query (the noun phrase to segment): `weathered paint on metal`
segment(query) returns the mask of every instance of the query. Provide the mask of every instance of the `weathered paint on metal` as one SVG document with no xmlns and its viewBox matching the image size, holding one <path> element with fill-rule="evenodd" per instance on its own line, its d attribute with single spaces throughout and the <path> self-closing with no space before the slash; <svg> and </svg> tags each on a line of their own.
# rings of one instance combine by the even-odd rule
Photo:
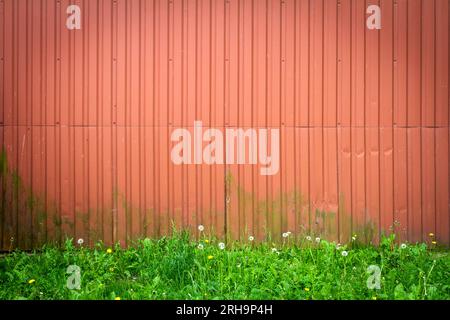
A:
<svg viewBox="0 0 450 320">
<path fill-rule="evenodd" d="M 243 240 L 250 234 L 261 240 L 270 232 L 275 239 L 287 230 L 296 235 L 314 233 L 330 240 L 348 241 L 353 233 L 376 242 L 382 233 L 395 229 L 402 241 L 428 241 L 430 231 L 439 243 L 450 243 L 449 142 L 449 0 L 41 0 L 0 0 L 0 140 L 2 144 L 0 187 L 0 249 L 29 248 L 68 237 L 81 238 L 91 244 L 98 240 L 126 244 L 137 237 L 166 235 L 172 227 L 187 228 L 197 235 L 197 224 L 206 225 L 206 232 Z M 281 163 L 278 175 L 261 176 L 256 165 L 174 165 L 170 158 L 172 129 L 192 127 L 195 120 L 202 121 L 205 128 L 279 128 L 281 133 Z M 382 30 L 368 30 L 366 8 L 373 3 L 382 7 Z M 72 3 L 81 7 L 81 30 L 66 29 L 67 7 Z"/>
</svg>

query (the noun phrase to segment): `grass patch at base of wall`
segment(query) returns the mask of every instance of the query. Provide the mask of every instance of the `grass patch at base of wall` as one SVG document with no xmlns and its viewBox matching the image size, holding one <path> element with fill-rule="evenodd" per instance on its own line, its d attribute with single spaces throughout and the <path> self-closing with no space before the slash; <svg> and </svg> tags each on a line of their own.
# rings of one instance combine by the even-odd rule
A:
<svg viewBox="0 0 450 320">
<path fill-rule="evenodd" d="M 243 242 L 228 243 L 222 250 L 219 239 L 203 238 L 195 242 L 186 233 L 176 233 L 172 236 L 156 240 L 144 239 L 127 248 L 109 248 L 99 243 L 93 248 L 87 248 L 72 240 L 67 240 L 64 250 L 49 246 L 33 252 L 16 251 L 0 257 L 0 299 L 204 299 L 406 299 L 450 299 L 450 257 L 447 250 L 439 250 L 423 244 L 396 244 L 393 237 L 383 238 L 379 246 L 341 246 L 319 239 L 307 239 L 301 244 L 290 244 L 288 238 L 283 244 Z M 79 289 L 68 289 L 78 274 L 67 272 L 69 266 L 76 266 L 79 271 Z M 373 288 L 378 275 L 367 271 L 370 265 L 379 268 L 379 289 Z"/>
</svg>

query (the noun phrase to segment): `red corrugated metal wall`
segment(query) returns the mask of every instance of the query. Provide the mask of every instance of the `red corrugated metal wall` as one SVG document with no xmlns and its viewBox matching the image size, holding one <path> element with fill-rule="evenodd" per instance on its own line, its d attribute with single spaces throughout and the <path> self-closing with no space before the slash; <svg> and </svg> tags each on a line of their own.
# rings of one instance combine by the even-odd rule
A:
<svg viewBox="0 0 450 320">
<path fill-rule="evenodd" d="M 277 239 L 283 231 L 320 234 L 330 240 L 347 241 L 353 232 L 376 241 L 382 232 L 394 227 L 403 240 L 424 241 L 432 231 L 439 242 L 449 244 L 449 0 L 85 0 L 0 0 L 0 140 L 3 144 L 1 180 L 1 249 L 28 248 L 68 236 L 93 241 L 125 243 L 140 236 L 160 236 L 170 231 L 172 221 L 179 227 L 196 229 L 202 223 L 207 231 L 240 239 L 250 234 L 262 239 L 269 231 Z M 262 176 L 256 165 L 174 165 L 170 158 L 172 130 L 182 127 L 191 129 L 196 119 L 206 128 L 279 128 L 281 133 L 280 172 L 274 176 Z M 373 3 L 381 7 L 382 30 L 368 30 L 366 8 Z M 66 29 L 67 8 L 71 3 L 81 7 L 81 30 Z"/>
</svg>

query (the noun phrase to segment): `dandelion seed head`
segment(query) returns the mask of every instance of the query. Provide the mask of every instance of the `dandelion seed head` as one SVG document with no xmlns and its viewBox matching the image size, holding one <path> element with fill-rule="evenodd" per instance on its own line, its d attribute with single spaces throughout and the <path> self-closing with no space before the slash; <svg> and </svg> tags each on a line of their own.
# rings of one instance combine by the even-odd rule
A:
<svg viewBox="0 0 450 320">
<path fill-rule="evenodd" d="M 197 248 L 201 250 L 205 248 L 204 247 L 203 244 L 198 244 Z"/>
<path fill-rule="evenodd" d="M 400 249 L 404 249 L 408 246 L 404 243 L 402 243 L 400 247 L 402 248 Z"/>
<path fill-rule="evenodd" d="M 316 237 L 315 240 L 317 243 L 320 243 L 320 239 L 321 241 L 320 237 Z"/>
<path fill-rule="evenodd" d="M 225 244 L 222 242 L 218 244 L 219 249 L 224 250 L 225 248 Z"/>
<path fill-rule="evenodd" d="M 199 231 L 202 232 L 204 231 L 204 226 L 203 225 L 199 225 L 198 228 Z"/>
<path fill-rule="evenodd" d="M 312 240 L 311 236 L 307 236 L 306 239 L 307 241 L 311 241 Z"/>
<path fill-rule="evenodd" d="M 341 254 L 343 254 L 341 255 L 345 257 L 348 256 L 348 252 L 344 250 L 344 252 L 343 250 Z"/>
<path fill-rule="evenodd" d="M 254 241 L 254 237 L 253 236 L 249 236 L 248 239 L 250 242 Z"/>
<path fill-rule="evenodd" d="M 78 245 L 80 245 L 81 246 L 84 242 L 85 241 L 81 238 L 80 237 L 77 241 Z"/>
</svg>

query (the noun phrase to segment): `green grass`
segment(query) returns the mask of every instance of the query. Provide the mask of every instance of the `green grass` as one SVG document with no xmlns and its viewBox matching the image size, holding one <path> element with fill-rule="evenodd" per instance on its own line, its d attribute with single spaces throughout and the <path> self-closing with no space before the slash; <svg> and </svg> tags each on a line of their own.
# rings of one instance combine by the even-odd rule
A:
<svg viewBox="0 0 450 320">
<path fill-rule="evenodd" d="M 364 246 L 355 244 L 338 248 L 333 243 L 302 240 L 294 242 L 292 238 L 281 244 L 230 243 L 222 251 L 216 239 L 192 241 L 186 233 L 175 233 L 172 237 L 155 240 L 146 239 L 136 242 L 134 246 L 124 249 L 117 246 L 108 253 L 107 247 L 99 243 L 91 250 L 68 240 L 64 248 L 46 247 L 32 253 L 16 251 L 0 258 L 0 299 L 113 299 L 117 297 L 124 299 L 426 299 L 450 299 L 450 258 L 447 250 L 432 249 L 425 244 L 409 245 L 403 249 L 396 244 L 393 236 L 383 239 L 380 247 Z M 381 289 L 373 290 L 367 288 L 367 267 L 375 264 L 381 268 Z M 81 271 L 81 286 L 79 290 L 69 290 L 66 284 L 69 276 L 66 272 L 68 265 L 78 265 Z M 203 249 L 198 248 L 199 243 L 203 244 Z M 345 249 L 347 256 L 341 255 Z"/>
</svg>

